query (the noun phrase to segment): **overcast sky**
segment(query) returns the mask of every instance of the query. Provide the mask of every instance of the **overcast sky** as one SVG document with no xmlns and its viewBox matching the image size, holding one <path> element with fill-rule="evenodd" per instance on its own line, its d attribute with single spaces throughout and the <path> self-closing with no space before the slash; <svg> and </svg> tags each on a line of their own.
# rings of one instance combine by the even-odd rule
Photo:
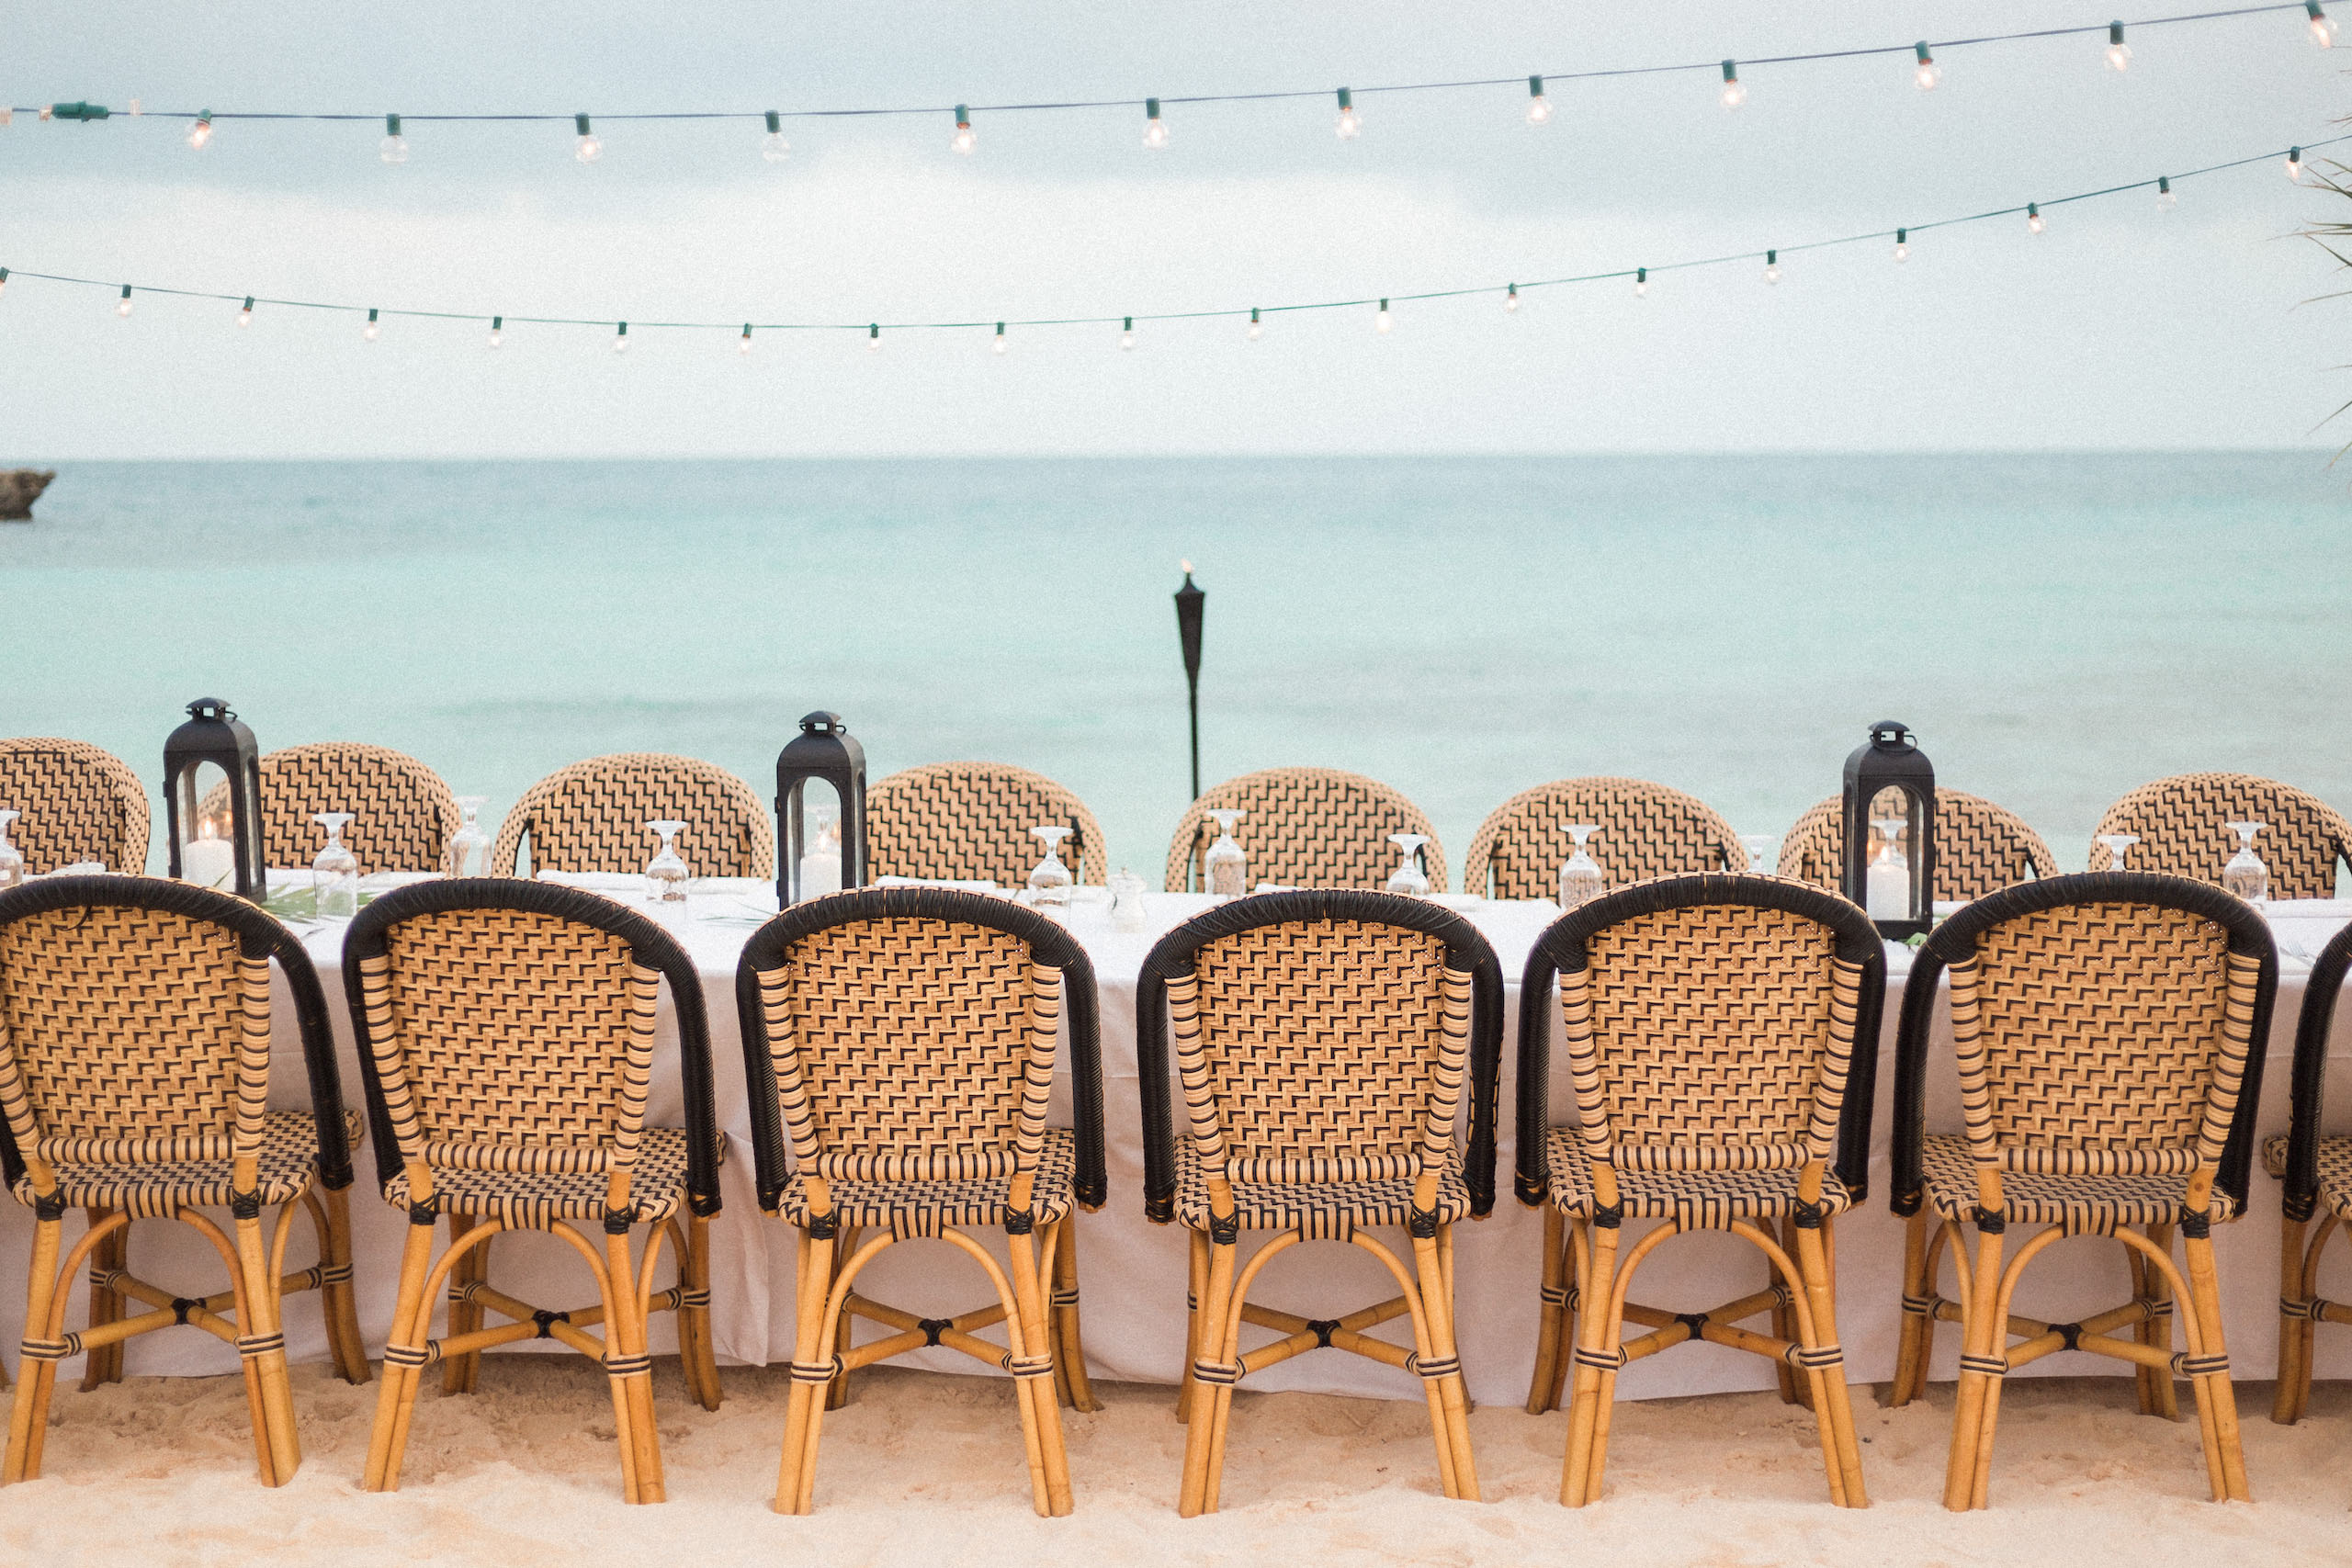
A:
<svg viewBox="0 0 2352 1568">
<path fill-rule="evenodd" d="M 21 107 L 78 97 L 158 108 L 603 112 L 934 105 L 1335 87 L 1783 54 L 2108 19 L 2080 4 L 1862 2 L 1586 6 L 1478 3 L 695 5 L 107 5 L 0 0 L 0 95 L 21 110 L 0 134 L 0 266 L 146 284 L 469 312 L 736 321 L 971 320 L 1204 310 L 1494 284 L 1749 251 L 2043 199 L 2340 134 L 2352 50 L 2318 51 L 2297 12 L 2135 30 L 2128 73 L 2106 68 L 2102 36 L 1948 49 L 1939 88 L 1919 92 L 1905 57 L 1745 68 L 1747 107 L 1726 113 L 1707 73 L 1557 83 L 1552 123 L 1529 127 L 1524 86 L 1362 96 L 1362 138 L 1338 141 L 1331 99 L 1170 107 L 1170 148 L 1147 153 L 1137 108 L 977 116 L 978 154 L 950 152 L 951 115 L 787 121 L 792 158 L 764 163 L 758 122 L 603 124 L 603 160 L 575 163 L 570 125 L 408 126 L 409 162 L 380 162 L 381 126 L 226 121 L 200 153 L 164 118 L 40 125 Z M 878 355 L 851 333 L 767 333 L 741 359 L 731 333 L 635 332 L 626 356 L 597 329 L 514 326 L 493 354 L 479 323 L 391 320 L 368 345 L 355 317 L 268 309 L 239 332 L 233 304 L 145 297 L 123 321 L 109 294 L 18 278 L 0 297 L 0 459 L 171 456 L 1052 454 L 2290 446 L 2342 438 L 2320 422 L 2351 392 L 2352 303 L 2302 304 L 2335 286 L 2327 258 L 2292 231 L 2346 203 L 2292 188 L 2274 164 L 2184 182 L 2170 214 L 2143 191 L 2055 209 L 2039 238 L 2012 218 L 1920 236 L 1901 267 L 1882 242 L 1791 256 L 1777 288 L 1750 262 L 1660 276 L 1642 300 L 1617 280 L 1531 292 L 1516 316 L 1487 298 L 1401 305 L 1385 338 L 1368 309 L 1275 317 L 1254 344 L 1231 320 L 1142 324 L 1131 354 L 1112 327 L 1020 328 L 1001 359 L 979 331 L 890 333 Z"/>
</svg>

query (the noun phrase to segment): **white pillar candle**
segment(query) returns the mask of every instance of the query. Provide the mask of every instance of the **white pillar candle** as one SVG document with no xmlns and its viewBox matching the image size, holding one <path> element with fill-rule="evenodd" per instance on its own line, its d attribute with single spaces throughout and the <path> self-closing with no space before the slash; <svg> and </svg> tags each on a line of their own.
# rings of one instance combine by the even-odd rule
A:
<svg viewBox="0 0 2352 1568">
<path fill-rule="evenodd" d="M 227 888 L 234 886 L 236 866 L 233 845 L 227 840 L 201 836 L 182 845 L 182 880 L 207 888 Z"/>
<path fill-rule="evenodd" d="M 838 851 L 820 851 L 805 853 L 798 862 L 800 894 L 805 897 L 837 892 L 842 889 L 842 858 Z"/>
<path fill-rule="evenodd" d="M 1910 870 L 1905 864 L 1874 863 L 1868 868 L 1866 893 L 1866 911 L 1872 919 L 1903 919 L 1910 915 Z"/>
</svg>

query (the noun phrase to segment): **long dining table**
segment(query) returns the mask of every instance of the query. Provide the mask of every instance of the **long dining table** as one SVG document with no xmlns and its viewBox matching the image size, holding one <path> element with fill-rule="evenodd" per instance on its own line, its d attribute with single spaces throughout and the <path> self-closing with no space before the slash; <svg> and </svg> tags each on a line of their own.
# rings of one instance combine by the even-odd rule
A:
<svg viewBox="0 0 2352 1568">
<path fill-rule="evenodd" d="M 1146 1220 L 1136 1019 L 1137 973 L 1157 938 L 1211 905 L 1207 895 L 1146 894 L 1141 931 L 1116 931 L 1098 889 L 1058 913 L 1090 953 L 1099 991 L 1109 1188 L 1104 1206 L 1079 1221 L 1081 1307 L 1088 1364 L 1093 1378 L 1173 1384 L 1183 1362 L 1187 1245 L 1182 1230 Z M 694 959 L 707 1006 L 718 1121 L 727 1135 L 722 1214 L 713 1226 L 712 1327 L 722 1363 L 764 1365 L 789 1359 L 794 1337 L 794 1232 L 758 1211 L 733 985 L 740 951 L 775 904 L 772 886 L 705 884 L 666 924 Z M 1558 911 L 1549 901 L 1451 901 L 1493 946 L 1505 975 L 1505 1027 L 1498 1118 L 1498 1200 L 1491 1217 L 1457 1227 L 1457 1315 L 1460 1354 L 1474 1399 L 1515 1404 L 1524 1399 L 1534 1357 L 1542 1216 L 1510 1196 L 1520 974 L 1532 945 Z M 1839 1323 L 1849 1378 L 1861 1382 L 1890 1378 L 1897 1343 L 1903 1224 L 1887 1211 L 1894 1037 L 1912 950 L 1889 943 L 1868 1198 L 1838 1223 Z M 2279 1188 L 2256 1160 L 2247 1214 L 2215 1232 L 2229 1349 L 2238 1377 L 2267 1378 L 2276 1359 Z M 2286 1130 L 2293 1041 L 2312 955 L 2352 914 L 2352 901 L 2270 905 L 2282 963 L 2257 1120 L 2262 1135 Z M 1700 1233 L 1665 1246 L 1644 1269 L 1640 1299 L 1673 1310 L 1702 1310 L 1761 1287 L 1764 1264 L 1746 1244 L 1721 1233 Z M 1336 1316 L 1394 1292 L 1378 1262 L 1345 1244 L 1308 1244 L 1267 1269 L 1252 1299 L 1310 1317 Z M 950 1315 L 989 1300 L 988 1283 L 967 1258 L 942 1244 L 910 1243 L 890 1248 L 862 1276 L 861 1292 L 928 1315 Z M 387 1337 L 406 1218 L 376 1197 L 374 1152 L 362 1145 L 353 1199 L 356 1292 L 362 1334 L 373 1350 Z M 2054 1320 L 2111 1303 L 2128 1279 L 2120 1245 L 2079 1237 L 2048 1254 L 2019 1296 L 2020 1310 Z M 1758 1358 L 1701 1343 L 1633 1364 L 1619 1378 L 1623 1398 L 1671 1396 L 1772 1387 L 1773 1370 Z M 567 1246 L 544 1235 L 502 1235 L 492 1266 L 501 1289 L 558 1309 L 593 1301 L 594 1289 Z M 1416 1379 L 1357 1357 L 1306 1355 L 1250 1374 L 1247 1386 L 1419 1401 Z M 131 1234 L 132 1269 L 143 1278 L 196 1294 L 217 1288 L 218 1258 L 184 1226 L 141 1221 Z M 363 1088 L 342 992 L 343 921 L 296 926 L 327 994 L 345 1103 L 361 1106 Z M 209 1336 L 169 1333 L 131 1340 L 125 1367 L 133 1376 L 233 1372 L 235 1351 Z M 14 1348 L 33 1223 L 28 1209 L 0 1202 L 0 1334 Z M 291 1001 L 280 979 L 275 1012 L 272 1105 L 307 1109 L 308 1089 Z M 665 995 L 649 1122 L 684 1124 L 673 1010 Z M 1960 1097 L 1942 1015 L 1927 1092 L 1929 1131 L 1958 1131 Z M 323 1363 L 328 1354 L 315 1296 L 290 1302 L 284 1332 L 294 1360 Z M 2053 1356 L 2019 1375 L 2122 1373 L 2121 1362 Z M 2321 1377 L 2352 1375 L 2352 1336 L 2319 1335 Z M 989 1376 L 972 1359 L 938 1348 L 912 1353 L 902 1363 Z M 2345 1009 L 2328 1043 L 2332 1077 L 2344 1080 L 2352 1035 L 2352 1009 Z M 1566 1066 L 1555 1051 L 1549 1093 L 1554 1122 L 1568 1114 Z M 1939 1332 L 1934 1376 L 1954 1376 L 1958 1331 Z M 1070 1101 L 1066 1054 L 1054 1098 L 1054 1120 L 1067 1123 Z M 648 908 L 628 879 L 610 879 L 609 894 Z M 655 1319 L 656 1351 L 671 1349 L 666 1314 Z M 307 1256 L 298 1237 L 288 1267 Z"/>
</svg>

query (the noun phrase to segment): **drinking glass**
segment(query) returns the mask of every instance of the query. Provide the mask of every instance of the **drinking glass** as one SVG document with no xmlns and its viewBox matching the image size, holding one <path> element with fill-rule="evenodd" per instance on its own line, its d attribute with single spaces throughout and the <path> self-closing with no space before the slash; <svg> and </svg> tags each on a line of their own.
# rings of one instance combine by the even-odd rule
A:
<svg viewBox="0 0 2352 1568">
<path fill-rule="evenodd" d="M 1574 846 L 1572 854 L 1562 865 L 1559 875 L 1559 903 L 1565 912 L 1604 894 L 1608 889 L 1605 875 L 1588 852 L 1588 840 L 1600 829 L 1600 825 L 1561 823 L 1559 829 L 1572 836 Z"/>
<path fill-rule="evenodd" d="M 1880 834 L 1880 850 L 1867 871 L 1865 910 L 1872 919 L 1904 920 L 1911 915 L 1910 869 L 1900 845 L 1901 835 L 1908 826 L 1905 818 L 1872 818 L 1872 826 Z"/>
<path fill-rule="evenodd" d="M 2130 847 L 2141 841 L 2138 834 L 2099 834 L 2095 841 L 2108 849 L 2110 854 L 2109 871 L 2120 872 L 2126 870 L 2126 855 Z"/>
<path fill-rule="evenodd" d="M 1430 890 L 1430 881 L 1419 864 L 1419 851 L 1429 840 L 1429 836 L 1407 832 L 1388 834 L 1388 840 L 1399 847 L 1402 857 L 1400 865 L 1390 876 L 1384 886 L 1388 893 L 1414 897 L 1426 896 Z"/>
<path fill-rule="evenodd" d="M 2253 838 L 2267 824 L 2252 822 L 2232 822 L 2224 825 L 2238 836 L 2239 849 L 2223 869 L 2223 885 L 2227 890 L 2250 902 L 2267 900 L 2269 886 L 2267 866 L 2253 852 Z"/>
<path fill-rule="evenodd" d="M 684 906 L 687 898 L 686 886 L 690 873 L 687 864 L 675 852 L 673 839 L 686 825 L 684 821 L 658 820 L 645 824 L 647 830 L 660 836 L 661 846 L 643 872 L 649 897 L 659 904 Z"/>
<path fill-rule="evenodd" d="M 1220 896 L 1238 896 L 1246 892 L 1247 856 L 1232 835 L 1235 824 L 1247 814 L 1239 809 L 1214 809 L 1208 813 L 1219 825 L 1220 836 L 1203 855 L 1203 874 L 1208 893 Z"/>
<path fill-rule="evenodd" d="M 25 863 L 21 854 L 9 840 L 8 826 L 19 818 L 19 813 L 12 809 L 0 808 L 0 890 L 20 885 L 25 879 Z"/>
<path fill-rule="evenodd" d="M 478 825 L 479 813 L 487 797 L 478 796 L 456 797 L 461 813 L 461 826 L 451 835 L 445 856 L 444 875 L 450 877 L 481 877 L 489 874 L 489 858 L 492 840 Z"/>
<path fill-rule="evenodd" d="M 1068 825 L 1036 825 L 1029 829 L 1033 836 L 1039 838 L 1046 845 L 1045 858 L 1029 873 L 1028 885 L 1038 905 L 1061 906 L 1069 905 L 1073 876 L 1057 854 L 1058 844 L 1072 832 Z"/>
<path fill-rule="evenodd" d="M 350 919 L 357 914 L 359 867 L 357 858 L 341 841 L 340 833 L 354 818 L 353 813 L 327 812 L 312 816 L 327 833 L 326 842 L 312 863 L 315 910 L 320 919 Z"/>
<path fill-rule="evenodd" d="M 1140 932 L 1146 929 L 1147 920 L 1143 899 L 1146 889 L 1144 880 L 1123 866 L 1108 882 L 1112 897 L 1111 921 L 1114 931 L 1128 933 Z"/>
<path fill-rule="evenodd" d="M 1740 841 L 1749 859 L 1749 874 L 1761 876 L 1775 875 L 1775 861 L 1771 852 L 1776 840 L 1776 835 L 1758 834 L 1740 835 Z"/>
</svg>

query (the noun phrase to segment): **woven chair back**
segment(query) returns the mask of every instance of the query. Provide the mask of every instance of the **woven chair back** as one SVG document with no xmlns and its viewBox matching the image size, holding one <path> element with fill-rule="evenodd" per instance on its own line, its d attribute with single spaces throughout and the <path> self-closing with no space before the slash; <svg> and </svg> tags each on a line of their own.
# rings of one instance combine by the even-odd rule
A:
<svg viewBox="0 0 2352 1568">
<path fill-rule="evenodd" d="M 1380 888 L 1400 863 L 1398 849 L 1387 841 L 1390 833 L 1409 832 L 1427 836 L 1422 863 L 1434 892 L 1448 887 L 1446 862 L 1433 825 L 1424 812 L 1395 789 L 1363 775 L 1332 769 L 1296 767 L 1263 770 L 1228 780 L 1207 790 L 1187 809 L 1171 840 L 1164 883 L 1167 891 L 1186 891 L 1199 882 L 1200 858 L 1218 834 L 1212 809 L 1235 808 L 1247 812 L 1234 831 L 1248 858 L 1247 875 L 1252 887 L 1261 882 L 1305 888 Z"/>
<path fill-rule="evenodd" d="M 1748 868 L 1746 853 L 1728 820 L 1693 795 L 1646 781 L 1608 775 L 1558 780 L 1521 792 L 1492 812 L 1479 827 L 1469 849 L 1464 877 L 1464 891 L 1501 899 L 1552 897 L 1557 894 L 1560 867 L 1573 849 L 1562 822 L 1599 824 L 1600 830 L 1587 847 L 1612 887 L 1674 874 Z"/>
<path fill-rule="evenodd" d="M 2330 898 L 2335 896 L 2338 862 L 2352 857 L 2352 831 L 2343 816 L 2316 796 L 2277 781 L 2244 773 L 2199 773 L 2165 777 L 2133 790 L 2108 808 L 2098 823 L 2096 834 L 2137 834 L 2141 841 L 2128 851 L 2126 864 L 2131 870 L 2165 874 L 2221 886 L 2223 867 L 2237 851 L 2237 837 L 2224 826 L 2231 821 L 2258 821 L 2267 825 L 2255 840 L 2255 851 L 2267 868 L 2273 899 Z M 2109 852 L 2095 839 L 2088 862 L 2092 872 L 2109 869 Z"/>
<path fill-rule="evenodd" d="M 298 944 L 266 913 L 227 895 L 149 877 L 81 876 L 47 879 L 0 894 L 0 1122 L 5 1122 L 6 1176 L 14 1182 L 28 1152 L 44 1161 L 111 1164 L 231 1159 L 257 1153 L 263 1141 L 269 1088 L 272 960 L 283 964 L 297 1004 L 320 1122 L 322 1167 L 345 1168 L 340 1102 L 316 975 Z"/>
<path fill-rule="evenodd" d="M 1862 911 L 1837 896 L 1777 880 L 1707 873 L 1663 879 L 1611 894 L 1563 916 L 1539 941 L 1524 980 L 1521 1077 L 1521 1176 L 1540 1180 L 1549 1061 L 1541 998 L 1556 973 L 1561 1038 L 1573 1086 L 1575 1125 L 1586 1156 L 1627 1170 L 1755 1170 L 1838 1161 L 1842 1177 L 1866 1144 L 1885 960 L 1874 928 Z"/>
<path fill-rule="evenodd" d="M 575 873 L 633 873 L 641 871 L 659 847 L 646 823 L 671 818 L 688 824 L 675 842 L 693 876 L 775 877 L 774 822 L 749 784 L 723 768 L 690 758 L 655 753 L 621 753 L 594 758 L 560 769 L 528 788 L 507 815 L 494 840 L 491 864 L 502 874 L 516 872 L 524 839 L 529 840 L 531 870 Z"/>
<path fill-rule="evenodd" d="M 1936 864 L 1932 897 L 1940 901 L 1966 902 L 2025 881 L 2056 875 L 2056 860 L 2041 836 L 2014 813 L 1983 797 L 1938 786 L 1935 819 Z M 1841 797 L 1832 796 L 1809 808 L 1789 829 L 1779 852 L 1779 874 L 1837 892 L 1843 865 Z M 1888 816 L 1902 816 L 1898 792 L 1882 792 Z M 1871 853 L 1877 852 L 1878 834 L 1871 830 Z"/>
<path fill-rule="evenodd" d="M 1032 827 L 1059 825 L 1074 829 L 1059 847 L 1059 856 L 1080 884 L 1101 886 L 1107 881 L 1106 850 L 1101 829 L 1091 810 L 1072 792 L 1044 775 L 1006 763 L 956 761 L 925 765 L 890 774 L 869 788 L 865 801 L 866 844 L 872 874 L 936 880 L 985 880 L 1018 889 L 1043 856 L 1044 845 L 1028 831 Z"/>
<path fill-rule="evenodd" d="M 0 739 L 0 806 L 21 813 L 7 833 L 31 874 L 44 874 L 78 862 L 98 862 L 113 872 L 142 873 L 146 867 L 151 811 L 143 785 L 130 766 L 96 746 L 52 737 Z"/>
<path fill-rule="evenodd" d="M 320 812 L 349 812 L 354 819 L 342 829 L 341 841 L 357 858 L 362 874 L 382 871 L 427 872 L 441 870 L 448 840 L 458 826 L 459 812 L 450 788 L 424 763 L 395 750 L 360 743 L 321 741 L 269 751 L 258 760 L 265 860 L 269 867 L 308 867 L 325 842 L 325 829 L 312 818 Z M 208 793 L 199 809 L 206 815 L 226 814 L 229 784 L 223 779 Z"/>
<path fill-rule="evenodd" d="M 1251 1182 L 1330 1182 L 1411 1179 L 1451 1157 L 1465 1081 L 1474 1088 L 1469 1179 L 1473 1194 L 1491 1201 L 1492 1101 L 1499 1031 L 1500 978 L 1490 949 L 1468 923 L 1418 901 L 1369 891 L 1279 893 L 1240 899 L 1209 911 L 1164 938 L 1147 961 L 1137 1005 L 1148 1140 L 1166 1130 L 1166 1038 L 1171 1036 L 1193 1147 L 1206 1174 Z M 1172 1162 L 1172 1142 L 1147 1152 L 1153 1186 Z"/>
<path fill-rule="evenodd" d="M 2219 1165 L 2221 1187 L 2242 1204 L 2262 1056 L 2276 980 L 2276 953 L 2262 917 L 2234 897 L 2185 879 L 2129 872 L 2059 877 L 1989 896 L 1938 928 L 1923 949 L 1906 990 L 1902 1052 L 1907 1095 L 1916 1100 L 1939 976 L 1949 968 L 1951 1012 L 1968 1146 L 1978 1164 L 2003 1170 L 2083 1176 L 2176 1174 Z"/>
<path fill-rule="evenodd" d="M 1019 905 L 956 889 L 869 888 L 808 901 L 777 917 L 747 943 L 737 975 L 763 1195 L 782 1190 L 787 1148 L 793 1167 L 832 1180 L 973 1180 L 1036 1168 L 1041 1157 L 1065 1000 L 1069 1003 L 1081 1201 L 1100 1203 L 1102 1185 L 1100 1075 L 1092 972 L 1081 949 L 1055 923 Z"/>
<path fill-rule="evenodd" d="M 708 1117 L 707 1036 L 692 963 L 659 926 L 608 898 L 549 885 L 495 878 L 424 883 L 380 897 L 362 911 L 346 938 L 345 976 L 368 1086 L 379 1164 L 387 1181 L 407 1163 L 534 1174 L 630 1171 L 640 1145 L 655 1046 L 659 994 L 666 977 L 676 1010 L 690 1122 Z M 695 1137 L 690 1154 L 708 1161 L 707 1135 Z"/>
</svg>

